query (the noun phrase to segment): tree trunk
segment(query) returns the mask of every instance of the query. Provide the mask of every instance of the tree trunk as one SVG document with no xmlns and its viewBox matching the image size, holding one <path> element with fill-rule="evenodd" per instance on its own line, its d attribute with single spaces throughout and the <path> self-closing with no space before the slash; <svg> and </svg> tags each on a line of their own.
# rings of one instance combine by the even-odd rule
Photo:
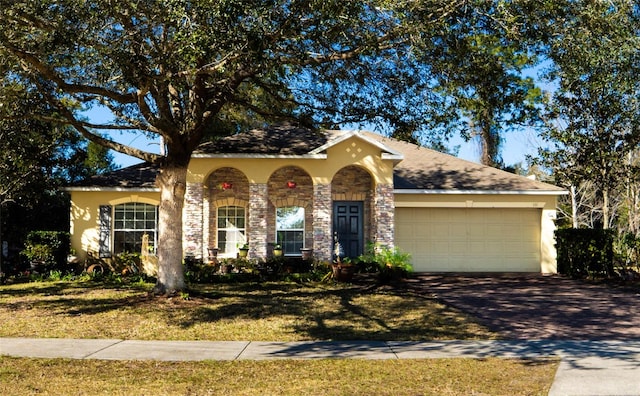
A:
<svg viewBox="0 0 640 396">
<path fill-rule="evenodd" d="M 603 220 L 602 218 L 603 224 L 603 229 L 609 229 L 610 227 L 609 223 L 610 219 L 610 208 L 609 191 L 606 187 L 602 191 L 603 205 L 602 210 Z"/>
<path fill-rule="evenodd" d="M 154 292 L 158 294 L 171 294 L 184 289 L 185 285 L 184 277 L 182 239 L 182 227 L 183 209 L 186 186 L 187 164 L 181 165 L 177 164 L 163 165 L 157 178 L 156 182 L 161 191 L 161 198 L 159 210 L 158 261 L 158 274 Z"/>
<path fill-rule="evenodd" d="M 571 210 L 572 226 L 575 230 L 579 227 L 578 218 L 578 212 L 576 195 L 577 195 L 576 191 L 576 187 L 572 184 L 570 187 L 571 199 Z"/>
</svg>

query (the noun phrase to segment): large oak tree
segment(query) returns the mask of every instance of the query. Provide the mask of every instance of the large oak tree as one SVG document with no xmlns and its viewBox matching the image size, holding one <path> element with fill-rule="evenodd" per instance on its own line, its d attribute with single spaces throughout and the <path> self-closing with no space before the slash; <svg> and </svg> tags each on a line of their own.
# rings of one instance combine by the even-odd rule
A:
<svg viewBox="0 0 640 396">
<path fill-rule="evenodd" d="M 436 49 L 443 44 L 439 38 L 458 31 L 452 27 L 464 26 L 465 36 L 477 31 L 508 35 L 520 32 L 507 26 L 515 16 L 507 11 L 511 2 L 450 0 L 446 1 L 248 0 L 46 0 L 40 1 L 0 1 L 0 71 L 5 80 L 14 80 L 40 93 L 55 110 L 50 116 L 71 125 L 87 138 L 106 147 L 160 165 L 157 183 L 161 191 L 159 223 L 159 270 L 156 291 L 164 293 L 183 289 L 181 224 L 187 168 L 192 152 L 203 139 L 239 113 L 270 121 L 289 118 L 309 125 L 331 125 L 368 122 L 405 127 L 410 133 L 423 130 L 451 117 L 446 96 L 440 86 L 447 83 L 439 66 Z M 103 136 L 105 129 L 159 136 L 167 147 L 163 156 L 118 143 Z M 108 108 L 114 114 L 114 123 L 98 126 L 79 117 L 80 111 L 98 105 Z M 478 19 L 473 7 L 482 5 L 488 14 Z M 0 92 L 0 102 L 12 99 Z"/>
</svg>

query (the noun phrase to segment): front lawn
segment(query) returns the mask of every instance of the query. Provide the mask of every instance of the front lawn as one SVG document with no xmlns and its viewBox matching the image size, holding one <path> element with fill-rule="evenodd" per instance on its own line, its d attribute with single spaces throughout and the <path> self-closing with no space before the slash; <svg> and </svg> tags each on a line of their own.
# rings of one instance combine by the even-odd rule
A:
<svg viewBox="0 0 640 396">
<path fill-rule="evenodd" d="M 372 288 L 367 285 L 319 283 L 300 284 L 283 282 L 194 285 L 189 292 L 170 298 L 153 296 L 150 292 L 153 285 L 142 283 L 108 283 L 61 281 L 0 285 L 0 337 L 117 338 L 121 339 L 294 341 L 303 340 L 405 340 L 488 339 L 498 337 L 469 317 L 426 296 L 395 288 Z M 349 359 L 201 362 L 114 361 L 16 358 L 0 357 L 0 394 L 179 394 L 289 395 L 310 394 L 335 395 L 448 395 L 471 394 L 502 395 L 545 395 L 551 387 L 558 360 L 476 359 L 370 360 Z"/>
<path fill-rule="evenodd" d="M 134 395 L 374 395 L 547 395 L 559 362 L 555 360 L 464 359 L 392 360 L 373 361 L 352 359 L 336 360 L 301 360 L 202 362 L 113 361 L 49 359 L 23 359 L 0 357 L 0 395 L 48 394 L 83 395 L 105 394 Z"/>
<path fill-rule="evenodd" d="M 491 339 L 497 336 L 467 316 L 430 298 L 401 289 L 370 289 L 364 286 L 323 283 L 300 284 L 283 282 L 194 285 L 189 292 L 171 298 L 156 297 L 149 293 L 152 284 L 107 284 L 91 282 L 60 281 L 27 283 L 0 286 L 0 337 L 111 338 L 149 340 L 241 340 L 264 341 L 337 340 L 398 340 Z"/>
</svg>

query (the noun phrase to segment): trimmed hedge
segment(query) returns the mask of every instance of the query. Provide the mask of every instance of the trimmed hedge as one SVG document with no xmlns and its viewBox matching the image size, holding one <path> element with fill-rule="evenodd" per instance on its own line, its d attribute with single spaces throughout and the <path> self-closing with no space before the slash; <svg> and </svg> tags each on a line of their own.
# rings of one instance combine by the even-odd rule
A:
<svg viewBox="0 0 640 396">
<path fill-rule="evenodd" d="M 614 230 L 596 229 L 577 229 L 569 228 L 567 229 L 561 229 L 556 231 L 556 243 L 558 258 L 558 273 L 576 278 L 581 278 L 589 276 L 605 276 L 610 277 L 613 273 L 613 268 L 614 254 L 613 245 L 615 234 Z"/>
</svg>

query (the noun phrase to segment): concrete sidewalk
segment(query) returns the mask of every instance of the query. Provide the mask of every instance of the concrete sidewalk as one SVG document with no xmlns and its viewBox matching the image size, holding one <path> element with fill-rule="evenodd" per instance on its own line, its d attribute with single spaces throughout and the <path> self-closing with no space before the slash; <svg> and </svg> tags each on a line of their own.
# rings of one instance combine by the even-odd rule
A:
<svg viewBox="0 0 640 396">
<path fill-rule="evenodd" d="M 49 339 L 3 338 L 0 342 L 0 355 L 22 357 L 89 359 L 187 361 L 220 360 L 311 359 L 336 358 L 374 359 L 481 358 L 489 357 L 516 358 L 558 357 L 562 360 L 549 395 L 640 395 L 640 341 L 563 341 L 547 340 L 525 341 L 434 341 L 430 342 L 372 341 L 260 342 L 239 341 L 223 342 L 199 341 L 146 341 L 107 339 Z"/>
</svg>

